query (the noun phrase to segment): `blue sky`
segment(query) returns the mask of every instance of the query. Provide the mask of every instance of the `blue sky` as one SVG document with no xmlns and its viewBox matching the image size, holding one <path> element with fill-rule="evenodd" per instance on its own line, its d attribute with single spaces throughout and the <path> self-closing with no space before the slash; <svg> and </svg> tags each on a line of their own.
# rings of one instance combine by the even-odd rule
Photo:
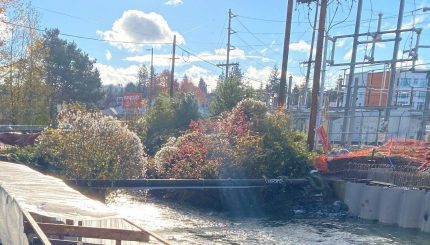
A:
<svg viewBox="0 0 430 245">
<path fill-rule="evenodd" d="M 273 65 L 281 66 L 283 38 L 283 33 L 285 28 L 286 0 L 116 0 L 67 1 L 49 0 L 34 0 L 33 5 L 40 14 L 40 27 L 45 28 L 59 28 L 62 33 L 94 38 L 113 40 L 118 42 L 102 42 L 69 37 L 62 37 L 76 42 L 81 49 L 97 60 L 97 67 L 101 73 L 103 84 L 125 84 L 136 79 L 137 67 L 142 64 L 149 65 L 151 52 L 146 49 L 154 47 L 155 67 L 157 72 L 170 67 L 171 44 L 159 44 L 171 42 L 173 34 L 177 35 L 179 46 L 177 50 L 177 63 L 175 75 L 180 79 L 186 72 L 196 84 L 202 76 L 213 89 L 221 70 L 214 65 L 225 62 L 227 17 L 229 7 L 236 16 L 232 19 L 232 29 L 237 32 L 232 36 L 231 42 L 235 49 L 231 54 L 231 62 L 239 62 L 247 80 L 254 86 L 259 86 L 261 82 L 265 83 Z M 300 62 L 308 59 L 312 28 L 309 21 L 313 19 L 315 6 L 297 5 L 294 8 L 288 72 L 294 76 L 294 83 L 303 83 L 306 70 Z M 394 0 L 364 0 L 361 31 L 375 31 L 378 12 L 385 14 L 382 24 L 383 31 L 395 27 L 399 2 Z M 328 14 L 331 24 L 338 24 L 330 29 L 329 35 L 349 34 L 353 32 L 356 12 L 356 0 L 349 15 L 350 0 L 339 0 L 342 4 L 336 9 L 336 1 L 332 1 Z M 430 12 L 412 11 L 425 6 L 430 6 L 430 1 L 416 0 L 406 0 L 404 19 L 405 26 L 423 28 L 421 43 L 430 46 Z M 337 42 L 335 61 L 339 63 L 348 61 L 352 45 L 352 38 Z M 376 59 L 389 59 L 392 55 L 392 44 L 386 43 L 376 47 Z M 342 67 L 328 67 L 327 72 L 328 87 L 333 87 L 339 74 L 343 74 Z M 411 40 L 415 43 L 415 36 L 405 32 L 400 47 L 401 51 L 410 47 Z M 419 54 L 418 64 L 430 63 L 430 50 L 422 50 Z M 357 56 L 357 61 L 363 61 L 364 52 L 371 49 L 363 44 Z M 382 69 L 380 66 L 369 68 L 355 68 L 359 71 L 367 69 Z M 158 43 L 140 45 L 132 42 L 143 43 Z M 417 68 L 429 68 L 423 65 Z"/>
</svg>

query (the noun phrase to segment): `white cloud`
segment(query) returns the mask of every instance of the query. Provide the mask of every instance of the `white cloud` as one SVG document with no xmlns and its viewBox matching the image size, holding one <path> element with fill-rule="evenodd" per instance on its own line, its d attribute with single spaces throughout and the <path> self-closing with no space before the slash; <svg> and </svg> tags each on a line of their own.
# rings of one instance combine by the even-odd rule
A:
<svg viewBox="0 0 430 245">
<path fill-rule="evenodd" d="M 184 71 L 180 76 L 181 77 L 186 74 L 192 80 L 193 84 L 197 86 L 200 79 L 202 77 L 208 86 L 208 90 L 211 91 L 215 89 L 217 84 L 218 76 L 219 75 L 216 75 L 212 72 L 211 71 L 201 67 L 200 66 L 192 65 L 192 66 Z"/>
<path fill-rule="evenodd" d="M 351 49 L 344 55 L 343 59 L 348 61 L 351 60 L 352 54 L 352 49 Z"/>
<path fill-rule="evenodd" d="M 189 63 L 199 62 L 203 62 L 202 59 L 209 62 L 220 63 L 226 61 L 226 49 L 222 48 L 223 49 L 216 49 L 213 51 L 204 51 L 197 54 L 197 57 L 193 55 L 189 55 L 185 52 L 184 52 L 176 57 L 180 59 L 176 59 L 175 64 L 179 66 Z M 237 48 L 230 52 L 230 61 L 233 62 L 236 60 L 257 59 L 263 62 L 270 62 L 274 60 L 266 57 L 255 55 L 246 55 L 245 51 Z M 169 66 L 171 63 L 171 54 L 160 54 L 158 55 L 154 55 L 154 66 Z M 150 62 L 150 54 L 145 54 L 147 55 L 131 56 L 124 59 L 127 61 L 131 61 L 135 62 L 144 63 Z"/>
<path fill-rule="evenodd" d="M 267 63 L 272 61 L 274 60 L 269 58 L 263 57 L 261 59 L 262 62 Z"/>
<path fill-rule="evenodd" d="M 176 34 L 178 44 L 183 44 L 185 41 L 182 35 L 176 32 L 172 31 L 167 22 L 160 14 L 153 12 L 147 13 L 137 10 L 126 10 L 119 19 L 114 22 L 111 30 L 103 31 L 98 30 L 97 32 L 101 37 L 110 41 L 110 44 L 119 48 L 124 48 L 130 51 L 138 51 L 143 48 L 143 44 L 138 43 L 171 43 L 174 35 Z"/>
<path fill-rule="evenodd" d="M 171 65 L 171 55 L 169 54 L 154 54 L 153 59 L 153 65 L 156 67 L 166 67 Z M 125 60 L 128 61 L 136 62 L 140 63 L 144 63 L 148 66 L 150 66 L 151 57 L 150 53 L 145 55 L 135 56 L 126 57 Z M 183 59 L 177 59 L 175 63 L 176 65 L 180 65 L 182 60 Z"/>
<path fill-rule="evenodd" d="M 261 55 L 262 54 L 265 54 L 268 50 L 268 48 L 264 48 L 260 50 Z"/>
<path fill-rule="evenodd" d="M 227 51 L 226 49 L 222 48 L 220 49 L 216 49 L 212 52 L 206 51 L 199 53 L 198 56 L 206 60 L 215 61 L 223 61 L 226 59 Z M 237 59 L 241 60 L 245 60 L 247 58 L 245 54 L 245 51 L 237 48 L 231 51 L 230 52 L 230 60 Z"/>
<path fill-rule="evenodd" d="M 102 83 L 102 84 L 106 85 L 109 84 L 113 84 L 117 85 L 120 84 L 124 85 L 128 83 L 129 82 L 136 82 L 137 80 L 137 75 L 139 67 L 140 66 L 134 65 L 133 65 L 126 67 L 114 67 L 112 66 L 99 63 L 95 63 L 95 67 L 99 70 Z"/>
<path fill-rule="evenodd" d="M 106 60 L 110 61 L 112 59 L 112 55 L 110 51 L 108 50 L 107 49 L 105 54 Z"/>
<path fill-rule="evenodd" d="M 396 67 L 399 69 L 408 69 L 412 68 L 412 61 L 407 61 L 403 62 L 400 62 L 396 63 Z M 415 69 L 427 69 L 427 66 L 422 58 L 418 58 L 418 59 L 415 63 L 416 66 Z M 400 55 L 399 58 L 401 57 Z"/>
<path fill-rule="evenodd" d="M 261 84 L 262 82 L 264 87 L 265 83 L 266 84 L 270 76 L 272 69 L 272 67 L 267 66 L 260 69 L 257 68 L 253 66 L 250 66 L 245 70 L 244 75 L 246 81 L 247 77 L 252 87 L 256 88 L 260 88 Z"/>
<path fill-rule="evenodd" d="M 336 47 L 343 47 L 345 43 L 345 39 L 339 39 L 339 41 L 336 41 Z"/>
<path fill-rule="evenodd" d="M 425 22 L 426 16 L 419 15 L 415 17 L 415 18 L 416 19 L 412 18 L 408 21 L 406 22 L 402 25 L 402 29 L 406 29 L 413 28 L 415 24 L 416 25 L 422 23 L 424 20 Z"/>
<path fill-rule="evenodd" d="M 300 40 L 300 41 L 295 43 L 291 43 L 289 47 L 290 47 L 290 49 L 294 51 L 301 52 L 309 53 L 310 49 L 311 49 L 311 45 L 304 41 L 305 40 Z"/>
<path fill-rule="evenodd" d="M 181 0 L 168 0 L 164 3 L 167 5 L 173 6 L 177 6 L 183 4 L 183 1 Z"/>
<path fill-rule="evenodd" d="M 246 82 L 247 78 L 251 85 L 255 88 L 260 88 L 262 82 L 264 87 L 266 85 L 269 79 L 273 67 L 267 66 L 266 66 L 262 68 L 257 68 L 253 66 L 249 66 L 245 71 L 244 74 L 244 78 Z M 301 81 L 304 81 L 304 76 L 299 75 L 292 73 L 294 72 L 287 71 L 287 84 L 289 75 L 293 76 L 293 85 L 301 83 Z"/>
</svg>

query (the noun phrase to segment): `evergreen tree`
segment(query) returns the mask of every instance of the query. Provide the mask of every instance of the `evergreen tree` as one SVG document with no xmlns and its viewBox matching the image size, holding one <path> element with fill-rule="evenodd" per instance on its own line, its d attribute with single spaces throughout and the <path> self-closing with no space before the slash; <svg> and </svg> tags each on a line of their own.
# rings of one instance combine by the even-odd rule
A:
<svg viewBox="0 0 430 245">
<path fill-rule="evenodd" d="M 98 71 L 94 66 L 95 60 L 91 60 L 88 55 L 78 48 L 76 44 L 59 38 L 59 29 L 52 29 L 46 31 L 44 35 L 44 47 L 47 51 L 47 55 L 44 61 L 45 73 L 45 82 L 51 87 L 52 91 L 50 98 L 50 107 L 51 119 L 56 118 L 56 104 L 65 101 L 69 102 L 74 101 L 82 103 L 88 106 L 98 105 L 103 96 L 101 85 L 100 75 Z"/>
<path fill-rule="evenodd" d="M 272 69 L 268 82 L 266 86 L 266 95 L 267 93 L 266 99 L 266 103 L 271 105 L 269 106 L 273 107 L 277 107 L 277 98 L 279 98 L 280 79 L 280 75 L 279 70 L 276 65 L 272 68 Z"/>
<path fill-rule="evenodd" d="M 148 94 L 149 82 L 149 78 L 147 66 L 143 65 L 139 67 L 138 74 L 137 88 L 137 92 L 142 93 L 144 98 L 147 98 Z"/>
<path fill-rule="evenodd" d="M 222 82 L 218 82 L 218 85 L 213 95 L 213 98 L 211 102 L 209 108 L 212 115 L 217 115 L 225 111 L 229 110 L 237 105 L 237 103 L 246 98 L 252 96 L 248 88 L 243 84 L 242 79 L 242 73 L 239 67 L 234 66 L 234 68 L 227 79 Z"/>
<path fill-rule="evenodd" d="M 207 95 L 207 85 L 203 78 L 200 78 L 198 86 L 201 92 L 205 95 Z"/>
<path fill-rule="evenodd" d="M 126 84 L 125 89 L 125 93 L 134 93 L 138 91 L 138 88 L 134 83 L 130 82 Z"/>
</svg>

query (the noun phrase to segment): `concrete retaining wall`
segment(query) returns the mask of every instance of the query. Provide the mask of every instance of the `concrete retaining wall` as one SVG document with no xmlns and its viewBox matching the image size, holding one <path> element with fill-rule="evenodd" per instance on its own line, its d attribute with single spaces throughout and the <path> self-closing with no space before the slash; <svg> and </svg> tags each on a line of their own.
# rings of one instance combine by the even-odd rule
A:
<svg viewBox="0 0 430 245">
<path fill-rule="evenodd" d="M 430 232 L 430 193 L 423 190 L 417 190 L 398 187 L 391 187 L 371 186 L 361 183 L 344 182 L 344 191 L 343 195 L 339 195 L 348 207 L 351 214 L 367 220 L 376 220 L 382 223 L 389 224 L 396 224 L 401 227 L 408 228 L 415 228 L 425 232 Z"/>
</svg>

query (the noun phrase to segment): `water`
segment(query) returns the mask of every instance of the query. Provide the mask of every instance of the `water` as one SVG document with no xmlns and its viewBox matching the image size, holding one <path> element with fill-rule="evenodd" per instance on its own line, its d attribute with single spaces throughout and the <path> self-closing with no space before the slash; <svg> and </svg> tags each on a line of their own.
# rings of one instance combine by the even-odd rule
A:
<svg viewBox="0 0 430 245">
<path fill-rule="evenodd" d="M 355 244 L 430 244 L 430 235 L 416 230 L 405 229 L 381 224 L 374 222 L 369 222 L 336 214 L 324 214 L 320 213 L 308 214 L 298 210 L 296 216 L 288 219 L 254 218 L 232 218 L 216 212 L 197 210 L 189 207 L 179 206 L 169 203 L 161 202 L 155 199 L 146 199 L 134 195 L 119 192 L 116 196 L 110 199 L 107 204 L 122 215 L 135 221 L 144 227 L 162 236 L 173 244 L 346 244 L 350 245 Z"/>
</svg>

